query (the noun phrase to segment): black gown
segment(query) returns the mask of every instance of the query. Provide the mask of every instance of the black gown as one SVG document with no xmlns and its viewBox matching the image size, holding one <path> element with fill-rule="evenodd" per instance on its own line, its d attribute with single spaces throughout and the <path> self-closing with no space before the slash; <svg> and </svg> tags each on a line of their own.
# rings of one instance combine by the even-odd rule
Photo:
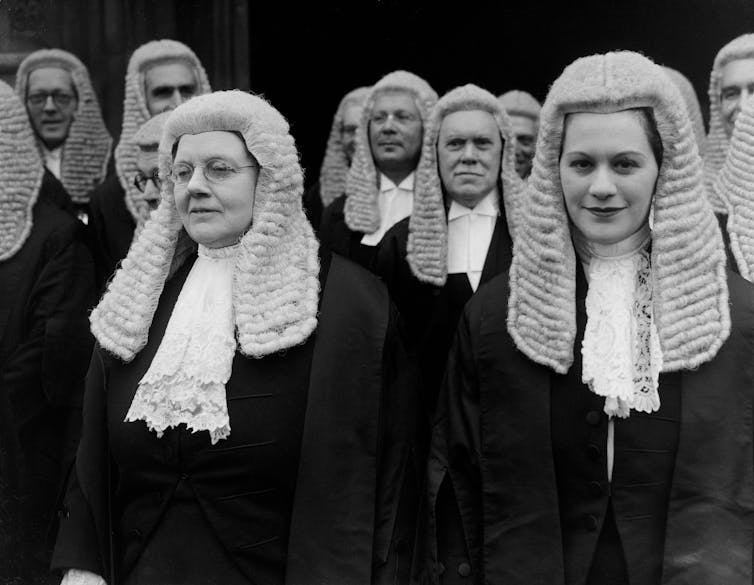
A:
<svg viewBox="0 0 754 585">
<path fill-rule="evenodd" d="M 634 585 L 751 584 L 754 511 L 754 433 L 752 427 L 754 384 L 754 286 L 729 272 L 732 330 L 714 359 L 695 370 L 660 375 L 661 410 L 651 414 L 632 413 L 628 419 L 615 420 L 615 462 L 611 484 L 607 482 L 605 444 L 608 426 L 602 403 L 580 381 L 578 358 L 567 375 L 559 375 L 518 352 L 507 330 L 508 278 L 499 275 L 472 298 L 464 311 L 450 355 L 434 430 L 428 473 L 428 512 L 423 518 L 419 578 L 421 583 L 594 584 L 630 583 Z M 580 270 L 577 286 L 578 339 L 584 336 L 586 282 Z"/>
<path fill-rule="evenodd" d="M 379 246 L 368 246 L 361 243 L 364 233 L 352 231 L 345 222 L 344 208 L 346 200 L 345 194 L 336 199 L 324 209 L 319 230 L 319 238 L 324 247 L 357 263 L 367 269 L 374 271 Z"/>
<path fill-rule="evenodd" d="M 325 255 L 322 262 L 320 310 L 317 331 L 303 344 L 257 360 L 236 354 L 231 377 L 226 386 L 231 436 L 211 446 L 206 431 L 193 435 L 180 426 L 158 439 L 142 422 L 122 422 L 139 382 L 154 356 L 193 260 L 189 260 L 166 284 L 144 349 L 127 365 L 99 349 L 95 352 L 87 381 L 83 438 L 64 506 L 53 566 L 60 569 L 81 568 L 106 576 L 109 585 L 156 582 L 162 585 L 218 583 L 284 583 L 292 585 L 319 583 L 408 583 L 414 540 L 419 477 L 423 468 L 416 449 L 417 396 L 415 368 L 404 351 L 400 326 L 387 294 L 377 278 L 342 257 Z M 109 496 L 114 511 L 113 540 L 109 539 Z"/>
<path fill-rule="evenodd" d="M 434 411 L 447 357 L 462 310 L 474 292 L 465 273 L 448 275 L 446 284 L 442 287 L 420 282 L 413 274 L 406 259 L 407 251 L 409 217 L 391 227 L 381 241 L 375 261 L 375 271 L 385 282 L 392 298 L 404 319 L 410 339 L 416 348 L 422 377 L 423 399 L 426 410 Z M 497 275 L 509 271 L 512 255 L 512 242 L 509 234 L 505 214 L 497 217 L 480 280 L 480 287 Z"/>
<path fill-rule="evenodd" d="M 104 284 L 108 281 L 120 263 L 126 256 L 131 244 L 136 226 L 135 222 L 125 203 L 125 194 L 116 174 L 112 174 L 92 192 L 90 199 L 89 227 L 92 233 L 93 244 L 95 248 L 94 258 L 97 270 L 97 278 L 100 288 L 104 288 Z"/>
<path fill-rule="evenodd" d="M 45 583 L 51 550 L 48 536 L 64 471 L 72 460 L 79 434 L 84 378 L 92 346 L 87 317 L 95 298 L 94 265 L 85 242 L 84 225 L 62 208 L 56 181 L 51 174 L 45 181 L 33 209 L 31 233 L 19 251 L 10 259 L 0 262 L 0 581 Z"/>
</svg>

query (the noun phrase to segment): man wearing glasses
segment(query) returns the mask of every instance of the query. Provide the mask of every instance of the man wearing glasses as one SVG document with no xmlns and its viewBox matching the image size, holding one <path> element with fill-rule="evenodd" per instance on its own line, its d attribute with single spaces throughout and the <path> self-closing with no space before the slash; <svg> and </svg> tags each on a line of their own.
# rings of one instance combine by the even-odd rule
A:
<svg viewBox="0 0 754 585">
<path fill-rule="evenodd" d="M 47 170 L 45 180 L 51 182 L 50 174 L 62 183 L 68 196 L 63 203 L 73 207 L 80 220 L 87 224 L 90 192 L 104 180 L 110 155 L 112 140 L 103 121 L 97 98 L 86 67 L 77 57 L 70 53 L 57 49 L 32 52 L 20 65 L 16 77 L 16 93 L 24 103 Z"/>
<path fill-rule="evenodd" d="M 158 149 L 160 140 L 165 124 L 171 112 L 163 112 L 147 121 L 134 136 L 132 141 L 139 148 L 136 163 L 137 169 L 133 179 L 133 184 L 142 195 L 142 200 L 147 206 L 150 212 L 158 207 L 160 200 L 160 191 L 162 183 L 158 173 Z"/>
<path fill-rule="evenodd" d="M 415 177 L 414 172 L 423 156 L 422 149 L 423 130 L 428 121 L 430 112 L 437 99 L 437 94 L 424 79 L 405 71 L 397 71 L 387 75 L 374 86 L 366 99 L 360 126 L 356 133 L 356 148 L 346 184 L 346 194 L 333 202 L 324 212 L 320 234 L 323 243 L 333 250 L 369 268 L 373 267 L 377 248 L 384 235 L 393 225 L 412 214 Z"/>
</svg>

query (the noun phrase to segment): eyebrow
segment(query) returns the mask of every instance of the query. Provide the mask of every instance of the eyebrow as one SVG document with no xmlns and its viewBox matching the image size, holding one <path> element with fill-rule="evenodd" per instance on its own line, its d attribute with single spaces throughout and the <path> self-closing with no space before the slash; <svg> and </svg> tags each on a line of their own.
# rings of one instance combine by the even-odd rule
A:
<svg viewBox="0 0 754 585">
<path fill-rule="evenodd" d="M 629 155 L 634 156 L 648 157 L 647 155 L 641 152 L 637 151 L 629 150 L 620 151 L 610 156 L 612 157 L 623 156 Z M 590 157 L 592 155 L 584 151 L 578 150 L 569 150 L 563 152 L 563 155 L 579 156 L 585 156 Z"/>
</svg>

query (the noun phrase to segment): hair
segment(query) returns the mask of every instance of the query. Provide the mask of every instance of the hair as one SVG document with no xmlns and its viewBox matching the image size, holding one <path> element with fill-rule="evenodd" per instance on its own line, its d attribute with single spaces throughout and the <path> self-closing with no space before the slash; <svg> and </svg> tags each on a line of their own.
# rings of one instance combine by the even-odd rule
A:
<svg viewBox="0 0 754 585">
<path fill-rule="evenodd" d="M 663 154 L 664 149 L 652 108 L 648 107 L 639 107 L 622 110 L 630 113 L 634 115 L 643 129 L 656 162 L 658 169 L 662 166 Z M 569 120 L 572 118 L 570 113 L 564 116 L 562 138 L 560 147 L 559 160 L 562 156 Z"/>
</svg>

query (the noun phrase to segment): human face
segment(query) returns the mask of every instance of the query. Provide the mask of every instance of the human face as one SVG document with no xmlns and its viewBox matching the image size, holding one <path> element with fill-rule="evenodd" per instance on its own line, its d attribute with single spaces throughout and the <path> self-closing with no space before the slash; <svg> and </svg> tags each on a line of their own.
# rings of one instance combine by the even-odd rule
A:
<svg viewBox="0 0 754 585">
<path fill-rule="evenodd" d="M 147 151 L 140 149 L 137 156 L 137 170 L 142 173 L 145 177 L 152 177 L 157 173 L 158 167 L 158 155 L 157 150 L 151 151 Z M 143 191 L 143 198 L 149 207 L 150 212 L 158 207 L 160 200 L 160 190 L 152 180 L 148 180 Z"/>
<path fill-rule="evenodd" d="M 167 62 L 152 66 L 145 71 L 145 98 L 148 111 L 153 116 L 162 112 L 175 109 L 179 105 L 197 94 L 198 84 L 193 72 L 188 65 L 182 62 Z"/>
<path fill-rule="evenodd" d="M 355 152 L 356 144 L 356 132 L 360 122 L 361 116 L 363 112 L 363 107 L 358 104 L 351 104 L 346 106 L 343 113 L 343 117 L 341 125 L 341 140 L 349 165 Z"/>
<path fill-rule="evenodd" d="M 638 117 L 639 113 L 627 110 L 611 113 L 576 113 L 568 116 L 564 125 L 565 136 L 560 164 L 560 178 L 568 214 L 575 227 L 592 243 L 607 245 L 618 243 L 638 231 L 647 220 L 658 173 L 658 167 L 645 131 Z"/>
<path fill-rule="evenodd" d="M 515 156 L 515 163 L 516 171 L 520 177 L 525 178 L 530 174 L 532 166 L 532 161 L 534 156 L 537 130 L 535 121 L 531 118 L 524 116 L 511 116 L 513 133 L 517 140 Z"/>
<path fill-rule="evenodd" d="M 732 61 L 726 64 L 721 70 L 721 81 L 720 106 L 726 136 L 730 139 L 733 132 L 735 121 L 746 99 L 754 93 L 754 58 L 747 58 Z"/>
<path fill-rule="evenodd" d="M 472 209 L 491 191 L 496 187 L 500 172 L 502 148 L 502 141 L 496 121 L 490 113 L 482 110 L 469 110 L 450 113 L 442 121 L 438 137 L 437 151 L 440 176 L 446 192 L 451 199 L 459 204 Z"/>
<path fill-rule="evenodd" d="M 54 149 L 62 145 L 66 140 L 78 106 L 78 101 L 72 78 L 69 72 L 63 69 L 55 67 L 36 68 L 29 74 L 26 101 L 27 111 L 33 128 L 37 136 L 48 149 Z M 44 101 L 40 104 L 30 103 L 37 100 L 44 95 Z"/>
<path fill-rule="evenodd" d="M 237 243 L 250 227 L 252 222 L 256 183 L 259 170 L 240 137 L 230 132 L 220 130 L 181 136 L 173 164 L 184 163 L 194 167 L 193 174 L 187 184 L 174 184 L 175 201 L 179 215 L 188 234 L 196 242 L 211 248 L 223 247 Z M 214 159 L 221 159 L 238 172 L 231 172 L 226 180 L 211 183 L 205 176 L 203 166 Z"/>
<path fill-rule="evenodd" d="M 376 97 L 369 124 L 369 137 L 371 151 L 377 168 L 384 173 L 395 172 L 408 174 L 414 170 L 419 160 L 423 135 L 423 127 L 420 113 L 411 95 L 406 92 L 383 92 Z"/>
</svg>

